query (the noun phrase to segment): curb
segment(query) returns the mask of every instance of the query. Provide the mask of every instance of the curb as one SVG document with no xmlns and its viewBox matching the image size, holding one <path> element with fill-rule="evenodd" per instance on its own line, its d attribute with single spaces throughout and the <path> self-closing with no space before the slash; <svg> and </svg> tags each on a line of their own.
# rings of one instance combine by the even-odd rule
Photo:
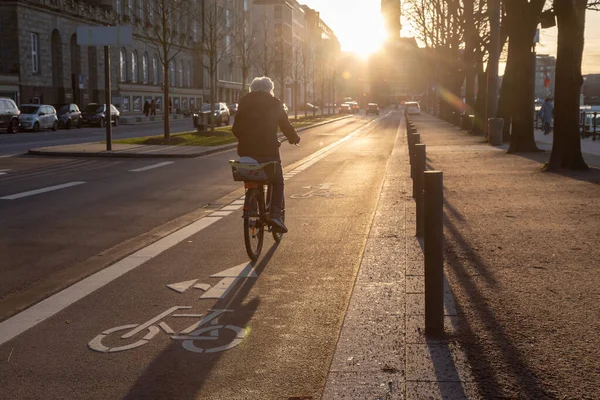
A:
<svg viewBox="0 0 600 400">
<path fill-rule="evenodd" d="M 31 149 L 25 154 L 33 155 L 67 157 L 100 157 L 123 158 L 195 158 L 233 149 L 237 147 L 237 143 L 232 143 L 197 153 L 181 154 L 163 154 L 141 153 L 133 153 L 97 152 L 89 153 L 85 152 L 53 151 Z M 352 117 L 350 114 L 345 116 L 325 121 L 297 129 L 297 132 L 301 132 L 310 129 Z"/>
</svg>

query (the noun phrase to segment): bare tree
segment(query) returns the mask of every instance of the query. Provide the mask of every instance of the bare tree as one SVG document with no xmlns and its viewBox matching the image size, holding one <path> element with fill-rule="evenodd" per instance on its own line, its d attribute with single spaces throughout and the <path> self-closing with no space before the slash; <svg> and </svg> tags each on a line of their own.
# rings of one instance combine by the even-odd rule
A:
<svg viewBox="0 0 600 400">
<path fill-rule="evenodd" d="M 246 93 L 247 89 L 246 87 L 248 79 L 253 62 L 257 46 L 255 35 L 256 31 L 252 23 L 252 16 L 250 11 L 242 11 L 241 15 L 238 19 L 237 17 L 234 26 L 232 51 L 236 62 L 240 67 L 242 75 L 242 95 Z"/>
<path fill-rule="evenodd" d="M 170 139 L 169 108 L 169 65 L 173 63 L 175 58 L 181 51 L 186 39 L 186 30 L 185 26 L 189 9 L 189 1 L 185 0 L 158 0 L 146 2 L 144 9 L 144 15 L 137 16 L 141 23 L 139 32 L 148 44 L 155 49 L 163 69 L 163 95 L 164 139 Z"/>
<path fill-rule="evenodd" d="M 208 74 L 210 82 L 210 105 L 211 131 L 214 132 L 216 120 L 215 115 L 215 104 L 217 100 L 217 80 L 218 69 L 221 62 L 225 57 L 231 53 L 233 32 L 233 10 L 227 7 L 226 1 L 218 0 L 201 0 L 200 7 L 193 7 L 192 15 L 194 19 L 201 27 L 201 39 L 196 54 L 199 59 L 201 64 Z"/>
<path fill-rule="evenodd" d="M 266 14 L 264 14 L 261 19 L 260 24 L 256 28 L 255 34 L 256 50 L 254 53 L 253 64 L 258 74 L 265 76 L 269 76 L 272 71 L 275 60 L 275 56 L 273 36 L 270 33 L 269 26 L 269 22 Z"/>
<path fill-rule="evenodd" d="M 304 41 L 299 40 L 295 40 L 292 49 L 292 67 L 293 93 L 293 102 L 295 119 L 299 118 L 298 117 L 298 88 L 300 83 L 303 83 L 304 71 L 303 55 L 302 54 L 304 45 Z"/>
<path fill-rule="evenodd" d="M 304 84 L 304 101 L 303 105 L 305 116 L 306 118 L 308 115 L 308 108 L 306 104 L 308 97 L 308 89 L 310 85 L 311 91 L 314 92 L 314 63 L 315 47 L 313 41 L 308 39 L 303 41 L 302 48 L 302 80 Z"/>
<path fill-rule="evenodd" d="M 279 84 L 280 94 L 280 100 L 285 103 L 285 90 L 287 79 L 291 75 L 293 64 L 293 45 L 284 42 L 282 37 L 275 42 L 274 61 L 274 67 L 273 74 L 276 80 Z"/>
</svg>

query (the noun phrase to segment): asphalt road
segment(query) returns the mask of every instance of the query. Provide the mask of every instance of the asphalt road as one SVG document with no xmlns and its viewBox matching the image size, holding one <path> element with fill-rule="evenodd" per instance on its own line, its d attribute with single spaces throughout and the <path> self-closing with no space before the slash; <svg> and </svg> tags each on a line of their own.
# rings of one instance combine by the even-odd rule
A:
<svg viewBox="0 0 600 400">
<path fill-rule="evenodd" d="M 282 146 L 286 177 L 287 223 L 290 230 L 278 247 L 267 236 L 263 256 L 256 265 L 247 266 L 239 201 L 244 192 L 231 178 L 227 161 L 236 155 L 230 151 L 135 172 L 129 171 L 157 164 L 160 160 L 64 160 L 29 158 L 0 159 L 0 169 L 15 169 L 0 178 L 0 197 L 73 181 L 86 183 L 12 200 L 0 200 L 0 266 L 1 307 L 20 293 L 30 291 L 30 299 L 41 299 L 56 289 L 56 275 L 77 281 L 75 269 L 104 269 L 97 260 L 142 249 L 0 325 L 0 398 L 24 399 L 71 398 L 100 399 L 234 399 L 318 398 L 324 384 L 375 209 L 399 122 L 399 113 L 380 118 L 356 117 L 303 132 L 301 147 Z M 7 332 L 27 322 L 28 317 L 34 327 L 6 342 Z M 198 217 L 203 218 L 153 244 L 148 244 Z M 141 331 L 126 339 L 118 338 L 138 326 Z M 46 320 L 44 314 L 55 306 L 61 310 Z"/>
<path fill-rule="evenodd" d="M 0 156 L 12 155 L 25 153 L 31 148 L 60 145 L 73 144 L 101 141 L 105 141 L 105 128 L 93 127 L 86 127 L 81 129 L 74 128 L 69 130 L 65 130 L 61 129 L 57 131 L 21 132 L 14 134 L 0 133 Z M 113 128 L 113 139 L 120 139 L 161 134 L 163 133 L 163 121 L 157 123 L 134 125 L 120 125 Z M 191 118 L 170 121 L 172 133 L 183 132 L 193 130 L 193 123 Z"/>
</svg>

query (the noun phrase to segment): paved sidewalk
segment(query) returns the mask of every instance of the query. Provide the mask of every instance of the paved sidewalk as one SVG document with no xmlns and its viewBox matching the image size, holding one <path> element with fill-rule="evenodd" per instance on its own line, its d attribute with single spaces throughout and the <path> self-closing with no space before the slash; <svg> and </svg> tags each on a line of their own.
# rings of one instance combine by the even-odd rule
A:
<svg viewBox="0 0 600 400">
<path fill-rule="evenodd" d="M 409 168 L 404 121 L 397 133 L 396 144 L 388 167 L 377 210 L 369 236 L 326 385 L 323 396 L 325 400 L 354 399 L 473 399 L 478 398 L 465 357 L 453 340 L 427 340 L 424 335 L 424 270 L 421 246 L 415 237 L 415 212 Z M 445 298 L 446 332 L 450 339 L 455 328 L 456 312 L 450 290 L 446 288 Z"/>
<path fill-rule="evenodd" d="M 587 138 L 581 140 L 581 149 L 584 154 L 589 154 L 597 156 L 600 156 L 600 140 L 593 141 L 591 137 Z M 536 142 L 541 149 L 547 150 L 551 150 L 553 141 L 553 133 L 546 135 L 543 134 L 543 131 L 539 130 L 535 130 L 534 134 Z"/>
<path fill-rule="evenodd" d="M 93 142 L 91 143 L 86 143 L 36 148 L 30 149 L 27 153 L 33 155 L 56 156 L 85 157 L 115 157 L 138 158 L 185 158 L 196 157 L 236 148 L 238 142 L 217 146 L 177 146 L 155 145 L 137 145 L 113 143 L 111 152 L 106 150 L 106 144 L 102 142 Z M 350 117 L 348 116 L 341 117 L 321 122 L 308 126 L 297 129 L 298 132 L 335 122 Z"/>
</svg>

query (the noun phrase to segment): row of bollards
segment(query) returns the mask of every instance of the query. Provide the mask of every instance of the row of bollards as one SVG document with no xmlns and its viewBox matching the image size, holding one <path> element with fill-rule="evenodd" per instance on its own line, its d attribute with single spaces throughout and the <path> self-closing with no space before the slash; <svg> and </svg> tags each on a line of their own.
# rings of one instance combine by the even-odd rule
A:
<svg viewBox="0 0 600 400">
<path fill-rule="evenodd" d="M 425 307 L 425 332 L 428 336 L 439 337 L 444 334 L 444 289 L 443 285 L 444 279 L 443 265 L 444 255 L 443 242 L 444 238 L 443 229 L 443 173 L 439 171 L 426 171 L 426 145 L 421 143 L 421 137 L 416 126 L 406 117 L 406 129 L 412 180 L 413 178 L 413 196 L 416 206 L 416 236 L 422 238 L 424 242 Z"/>
</svg>

